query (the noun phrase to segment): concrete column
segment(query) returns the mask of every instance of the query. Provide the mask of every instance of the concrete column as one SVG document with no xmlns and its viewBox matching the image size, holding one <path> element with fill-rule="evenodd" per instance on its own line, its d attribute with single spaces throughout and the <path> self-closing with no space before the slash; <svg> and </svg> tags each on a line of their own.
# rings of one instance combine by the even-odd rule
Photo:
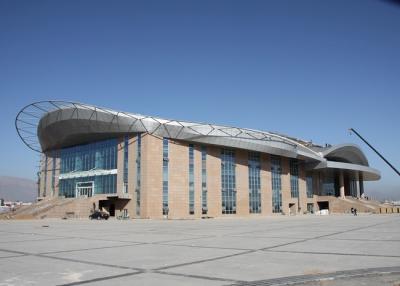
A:
<svg viewBox="0 0 400 286">
<path fill-rule="evenodd" d="M 236 214 L 239 216 L 244 216 L 249 215 L 249 192 L 248 169 L 248 152 L 243 150 L 236 150 L 236 179 L 236 190 L 237 210 Z"/>
<path fill-rule="evenodd" d="M 162 184 L 163 169 L 162 162 L 163 164 L 162 149 L 163 145 L 162 138 L 147 134 L 142 134 L 142 156 L 141 167 L 142 172 L 141 177 L 142 181 L 141 188 L 141 218 L 162 218 L 162 194 L 163 182 Z"/>
<path fill-rule="evenodd" d="M 208 145 L 207 168 L 207 179 L 208 201 L 208 215 L 211 217 L 219 217 L 222 215 L 221 194 L 221 162 L 220 158 L 221 154 L 221 149 L 217 147 L 209 146 Z"/>
<path fill-rule="evenodd" d="M 261 199 L 262 207 L 261 205 L 263 215 L 268 215 L 272 214 L 272 189 L 271 176 L 270 155 L 268 154 L 263 154 L 262 152 L 261 157 Z"/>
<path fill-rule="evenodd" d="M 339 176 L 339 182 L 340 192 L 340 196 L 341 198 L 345 198 L 345 193 L 344 180 L 343 171 L 340 171 Z"/>
<path fill-rule="evenodd" d="M 192 216 L 189 213 L 189 147 L 187 143 L 176 141 L 170 140 L 169 145 L 169 180 L 168 197 L 169 211 L 168 218 L 179 219 L 188 218 Z"/>
<path fill-rule="evenodd" d="M 359 174 L 359 196 L 357 197 L 361 197 L 363 195 L 364 191 L 363 177 L 363 173 L 361 171 Z"/>
<path fill-rule="evenodd" d="M 290 175 L 290 164 L 289 166 L 290 159 L 285 157 L 281 157 L 281 165 L 282 171 L 281 176 L 282 206 L 282 211 L 287 215 L 290 213 L 289 208 L 289 203 L 292 201 L 291 198 Z"/>
<path fill-rule="evenodd" d="M 307 193 L 306 176 L 305 165 L 303 161 L 299 161 L 299 177 L 298 181 L 299 187 L 299 196 L 298 203 L 299 201 L 298 211 L 301 213 L 305 212 L 307 209 Z"/>
</svg>

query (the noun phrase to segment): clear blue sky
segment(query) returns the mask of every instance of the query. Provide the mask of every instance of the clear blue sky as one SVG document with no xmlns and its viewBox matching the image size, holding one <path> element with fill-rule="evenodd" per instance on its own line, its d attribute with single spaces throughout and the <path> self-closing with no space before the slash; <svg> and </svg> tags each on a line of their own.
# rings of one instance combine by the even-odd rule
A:
<svg viewBox="0 0 400 286">
<path fill-rule="evenodd" d="M 20 108 L 34 101 L 56 99 L 76 101 L 139 113 L 163 117 L 226 124 L 269 131 L 277 131 L 323 144 L 349 142 L 359 144 L 368 156 L 371 166 L 382 170 L 382 181 L 366 185 L 368 190 L 387 191 L 392 197 L 395 189 L 400 198 L 400 178 L 390 169 L 356 137 L 348 135 L 347 128 L 354 127 L 389 158 L 394 165 L 400 168 L 400 6 L 384 1 L 373 0 L 311 1 L 186 1 L 36 1 L 0 0 L 0 48 L 1 148 L 0 175 L 8 175 L 35 178 L 38 156 L 19 140 L 14 127 L 14 118 Z"/>
</svg>

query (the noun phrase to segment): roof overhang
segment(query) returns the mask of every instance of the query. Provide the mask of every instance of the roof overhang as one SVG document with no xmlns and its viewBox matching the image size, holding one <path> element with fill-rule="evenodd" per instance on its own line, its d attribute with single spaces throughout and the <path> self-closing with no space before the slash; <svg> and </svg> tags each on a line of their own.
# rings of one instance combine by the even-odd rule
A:
<svg viewBox="0 0 400 286">
<path fill-rule="evenodd" d="M 24 143 L 34 150 L 44 152 L 61 148 L 131 133 L 147 133 L 157 136 L 180 140 L 244 149 L 295 158 L 300 158 L 307 161 L 319 162 L 325 160 L 319 153 L 292 139 L 274 133 L 242 128 L 203 123 L 163 119 L 155 117 L 117 111 L 85 104 L 60 101 L 46 101 L 31 104 L 22 109 L 17 116 L 16 121 L 17 131 Z"/>
<path fill-rule="evenodd" d="M 317 165 L 313 167 L 313 170 L 318 170 L 329 169 L 336 170 L 334 169 L 340 170 L 338 169 L 343 170 L 350 172 L 358 173 L 362 173 L 363 177 L 363 180 L 368 181 L 373 181 L 378 180 L 382 177 L 379 171 L 373 168 L 361 165 L 348 163 L 339 162 L 331 161 L 324 161 L 326 162 L 322 162 Z"/>
</svg>

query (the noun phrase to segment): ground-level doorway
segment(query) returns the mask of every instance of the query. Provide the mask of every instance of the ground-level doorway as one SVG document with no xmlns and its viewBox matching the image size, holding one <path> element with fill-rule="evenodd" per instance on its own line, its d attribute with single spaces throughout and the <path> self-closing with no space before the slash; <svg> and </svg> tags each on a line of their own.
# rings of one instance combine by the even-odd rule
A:
<svg viewBox="0 0 400 286">
<path fill-rule="evenodd" d="M 319 210 L 325 210 L 323 209 L 329 210 L 329 201 L 320 201 L 317 203 L 318 205 Z"/>
</svg>

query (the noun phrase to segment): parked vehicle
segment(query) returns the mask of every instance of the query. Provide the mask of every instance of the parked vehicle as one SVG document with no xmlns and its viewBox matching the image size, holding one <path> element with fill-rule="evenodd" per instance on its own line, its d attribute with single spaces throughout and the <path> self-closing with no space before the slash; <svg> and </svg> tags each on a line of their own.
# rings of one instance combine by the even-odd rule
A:
<svg viewBox="0 0 400 286">
<path fill-rule="evenodd" d="M 90 219 L 95 219 L 99 220 L 103 219 L 108 220 L 109 216 L 110 215 L 106 212 L 102 211 L 95 210 L 97 211 L 95 211 L 90 215 L 89 216 Z"/>
</svg>

